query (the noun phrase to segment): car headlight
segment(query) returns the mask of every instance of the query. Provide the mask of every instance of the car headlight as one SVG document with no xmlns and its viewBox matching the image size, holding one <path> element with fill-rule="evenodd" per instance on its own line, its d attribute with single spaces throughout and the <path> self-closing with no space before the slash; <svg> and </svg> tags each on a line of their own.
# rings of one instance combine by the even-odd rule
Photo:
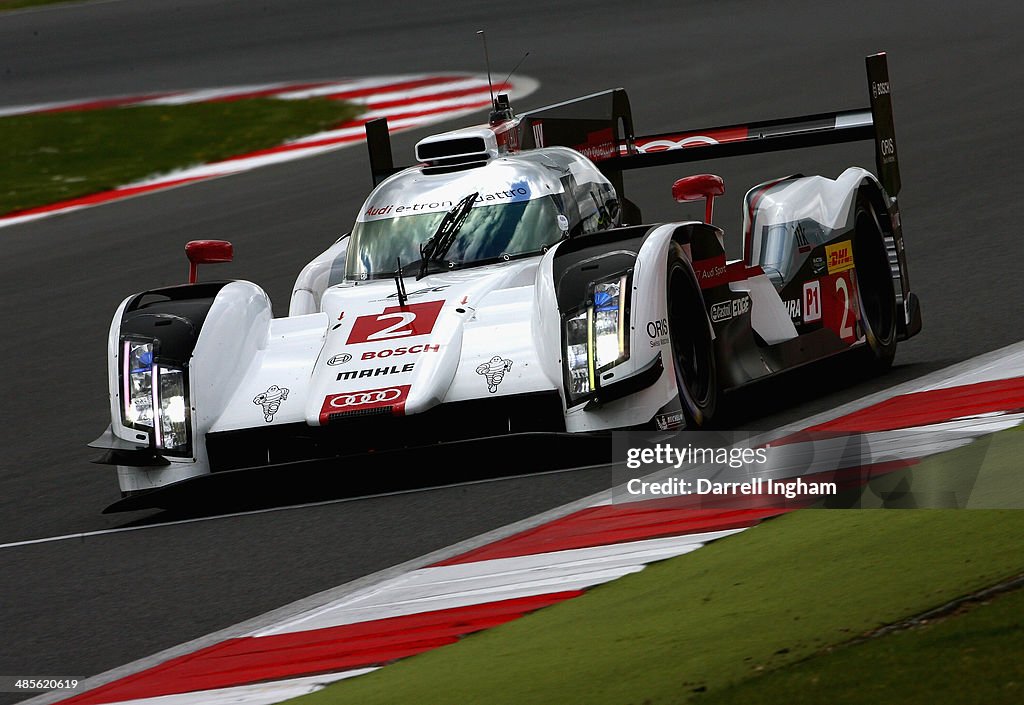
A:
<svg viewBox="0 0 1024 705">
<path fill-rule="evenodd" d="M 592 297 L 594 309 L 595 345 L 596 368 L 600 371 L 626 359 L 629 355 L 625 342 L 625 324 L 626 306 L 621 304 L 628 293 L 627 285 L 628 275 L 624 274 L 612 280 L 595 283 Z"/>
<path fill-rule="evenodd" d="M 564 329 L 567 391 L 572 403 L 594 392 L 600 385 L 601 373 L 628 359 L 629 353 L 627 337 L 631 279 L 631 271 L 590 283 L 585 304 L 564 317 Z"/>
<path fill-rule="evenodd" d="M 575 397 L 587 394 L 593 389 L 594 370 L 591 364 L 591 357 L 588 352 L 591 345 L 591 327 L 592 309 L 588 309 L 568 317 L 565 322 L 566 334 L 566 356 L 568 372 L 568 383 L 570 396 Z"/>
<path fill-rule="evenodd" d="M 121 353 L 122 423 L 126 426 L 149 433 L 155 447 L 169 453 L 187 455 L 190 451 L 190 421 L 187 373 L 184 368 L 165 363 L 159 359 L 158 341 L 148 340 L 123 339 Z"/>
<path fill-rule="evenodd" d="M 187 449 L 189 424 L 188 404 L 184 369 L 168 367 L 161 365 L 158 372 L 159 380 L 159 394 L 160 422 L 156 438 L 156 445 L 165 449 L 179 451 Z"/>
<path fill-rule="evenodd" d="M 123 384 L 122 403 L 123 421 L 126 426 L 137 428 L 152 428 L 155 405 L 155 390 L 153 384 L 153 379 L 155 372 L 153 343 L 127 340 L 123 342 L 122 355 L 122 380 Z"/>
</svg>

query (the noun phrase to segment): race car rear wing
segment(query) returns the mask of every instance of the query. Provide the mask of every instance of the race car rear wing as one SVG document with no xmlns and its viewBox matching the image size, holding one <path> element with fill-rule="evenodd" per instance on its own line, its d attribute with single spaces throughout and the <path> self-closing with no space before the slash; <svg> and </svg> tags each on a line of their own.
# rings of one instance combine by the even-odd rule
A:
<svg viewBox="0 0 1024 705">
<path fill-rule="evenodd" d="M 858 109 L 668 133 L 639 136 L 634 135 L 629 101 L 623 88 L 615 89 L 522 114 L 520 142 L 523 148 L 556 145 L 570 146 L 585 154 L 615 182 L 620 182 L 622 171 L 641 168 L 865 140 L 874 140 L 878 176 L 889 196 L 896 197 L 901 187 L 896 145 L 886 53 L 866 57 L 870 100 L 869 107 Z"/>
<path fill-rule="evenodd" d="M 622 198 L 622 172 L 626 170 L 873 139 L 875 146 L 876 165 L 879 179 L 890 197 L 896 197 L 901 187 L 886 56 L 884 52 L 866 57 L 870 102 L 866 108 L 749 123 L 642 136 L 635 136 L 629 99 L 624 89 L 618 88 L 586 96 L 524 113 L 519 118 L 519 145 L 521 149 L 558 145 L 574 148 L 592 160 L 612 182 Z M 374 185 L 399 169 L 394 166 L 386 120 L 382 118 L 366 123 L 367 141 Z"/>
</svg>

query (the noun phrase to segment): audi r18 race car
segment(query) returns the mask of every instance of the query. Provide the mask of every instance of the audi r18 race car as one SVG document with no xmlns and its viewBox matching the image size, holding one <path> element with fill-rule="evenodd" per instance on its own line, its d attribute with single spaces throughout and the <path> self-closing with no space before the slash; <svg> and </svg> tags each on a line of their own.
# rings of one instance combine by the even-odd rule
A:
<svg viewBox="0 0 1024 705">
<path fill-rule="evenodd" d="M 921 328 L 920 305 L 910 286 L 897 200 L 900 184 L 886 56 L 868 56 L 869 108 L 668 134 L 636 136 L 626 93 L 620 88 L 514 116 L 505 96 L 496 98 L 488 124 L 426 137 L 415 145 L 415 166 L 394 168 L 386 121 L 366 125 L 374 187 L 350 231 L 305 267 L 295 282 L 288 317 L 274 319 L 265 291 L 247 281 L 195 282 L 196 264 L 230 260 L 229 242 L 189 242 L 190 283 L 130 295 L 118 308 L 110 328 L 107 353 L 111 426 L 93 445 L 107 451 L 101 461 L 116 466 L 122 495 L 132 498 L 211 473 L 333 458 L 340 468 L 366 450 L 422 446 L 530 432 L 580 433 L 630 428 L 702 428 L 712 422 L 725 392 L 809 362 L 849 351 L 876 368 L 891 364 L 897 343 Z M 705 220 L 647 224 L 623 190 L 623 173 L 631 169 L 858 140 L 874 140 L 878 176 L 854 166 L 834 178 L 790 175 L 753 186 L 744 197 L 742 258 L 727 260 L 723 231 L 712 223 L 713 201 L 724 189 L 721 178 L 705 173 L 678 179 L 671 192 L 678 201 L 706 201 Z"/>
</svg>

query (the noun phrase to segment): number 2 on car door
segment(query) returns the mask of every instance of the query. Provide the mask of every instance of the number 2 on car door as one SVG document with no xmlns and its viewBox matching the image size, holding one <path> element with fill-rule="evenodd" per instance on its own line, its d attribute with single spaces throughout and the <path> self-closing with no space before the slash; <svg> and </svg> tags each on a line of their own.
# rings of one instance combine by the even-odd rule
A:
<svg viewBox="0 0 1024 705">
<path fill-rule="evenodd" d="M 850 295 L 847 283 L 844 277 L 840 276 L 835 279 L 837 294 L 842 294 L 842 319 L 840 324 L 839 333 L 840 338 L 844 340 L 853 337 L 853 328 L 848 323 Z"/>
</svg>

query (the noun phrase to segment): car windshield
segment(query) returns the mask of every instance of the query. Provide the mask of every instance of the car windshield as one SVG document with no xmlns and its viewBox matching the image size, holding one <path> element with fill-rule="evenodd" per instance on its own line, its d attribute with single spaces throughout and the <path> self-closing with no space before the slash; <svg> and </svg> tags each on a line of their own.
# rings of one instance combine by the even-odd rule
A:
<svg viewBox="0 0 1024 705">
<path fill-rule="evenodd" d="M 497 205 L 479 205 L 472 208 L 443 257 L 444 269 L 481 264 L 540 252 L 563 236 L 558 217 L 561 212 L 554 195 L 531 200 Z M 447 211 L 427 213 L 357 222 L 351 236 L 346 265 L 346 279 L 367 279 L 394 276 L 399 259 L 404 269 L 421 260 L 420 247 L 435 234 Z"/>
</svg>

